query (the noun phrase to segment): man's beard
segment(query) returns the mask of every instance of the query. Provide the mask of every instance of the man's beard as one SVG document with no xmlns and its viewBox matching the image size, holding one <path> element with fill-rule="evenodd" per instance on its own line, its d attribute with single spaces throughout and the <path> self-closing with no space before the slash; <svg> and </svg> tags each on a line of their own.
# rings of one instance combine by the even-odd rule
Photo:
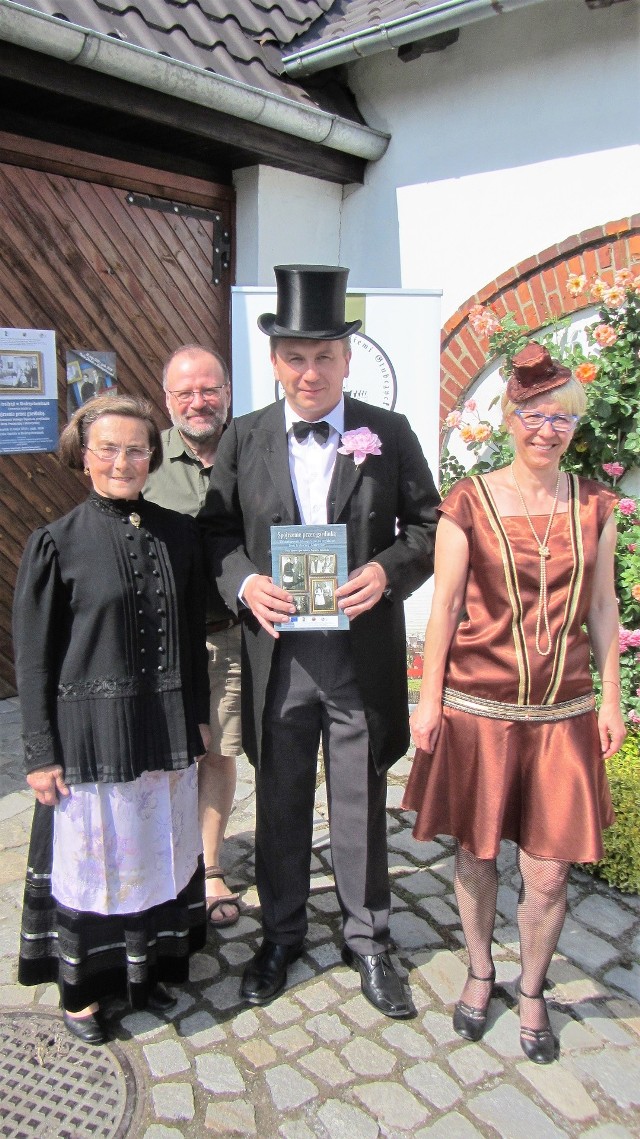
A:
<svg viewBox="0 0 640 1139">
<path fill-rule="evenodd" d="M 194 426 L 188 417 L 173 415 L 172 420 L 173 424 L 185 438 L 198 442 L 204 442 L 219 436 L 226 421 L 226 412 L 215 411 L 208 415 L 208 424 L 198 427 Z"/>
</svg>

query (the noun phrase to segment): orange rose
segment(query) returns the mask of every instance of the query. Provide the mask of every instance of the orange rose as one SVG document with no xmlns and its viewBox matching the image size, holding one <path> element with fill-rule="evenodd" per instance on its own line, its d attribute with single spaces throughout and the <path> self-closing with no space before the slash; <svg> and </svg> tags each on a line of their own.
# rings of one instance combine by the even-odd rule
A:
<svg viewBox="0 0 640 1139">
<path fill-rule="evenodd" d="M 460 436 L 463 442 L 470 443 L 474 441 L 474 430 L 472 426 L 465 424 L 460 429 Z"/>
<path fill-rule="evenodd" d="M 637 584 L 632 587 L 631 592 L 632 596 L 636 601 L 640 601 L 640 584 Z"/>
<path fill-rule="evenodd" d="M 492 429 L 490 425 L 481 423 L 474 428 L 474 441 L 479 442 L 487 441 L 492 436 Z"/>
<path fill-rule="evenodd" d="M 586 362 L 575 369 L 575 377 L 583 384 L 591 383 L 597 377 L 597 368 L 592 363 Z"/>
</svg>

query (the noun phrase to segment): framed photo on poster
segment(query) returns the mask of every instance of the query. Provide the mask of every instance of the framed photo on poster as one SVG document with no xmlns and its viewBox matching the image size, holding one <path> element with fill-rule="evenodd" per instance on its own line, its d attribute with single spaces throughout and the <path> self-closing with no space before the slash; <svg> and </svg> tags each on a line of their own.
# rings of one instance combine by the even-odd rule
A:
<svg viewBox="0 0 640 1139">
<path fill-rule="evenodd" d="M 42 394 L 44 390 L 44 370 L 42 353 L 37 351 L 13 350 L 8 352 L 0 352 L 0 393 L 25 395 L 34 394 Z"/>
</svg>

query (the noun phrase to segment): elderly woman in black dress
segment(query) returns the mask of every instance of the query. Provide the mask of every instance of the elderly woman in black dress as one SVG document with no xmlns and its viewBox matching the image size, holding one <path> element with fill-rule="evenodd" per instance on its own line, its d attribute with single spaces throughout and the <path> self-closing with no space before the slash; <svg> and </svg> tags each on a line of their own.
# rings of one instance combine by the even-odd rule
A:
<svg viewBox="0 0 640 1139">
<path fill-rule="evenodd" d="M 96 397 L 77 411 L 60 438 L 60 461 L 87 474 L 93 487 L 85 503 L 31 534 L 19 571 L 14 603 L 14 640 L 28 782 L 36 796 L 21 933 L 19 980 L 26 985 L 58 980 L 66 1028 L 86 1042 L 98 1044 L 107 1039 L 98 1001 L 111 995 L 127 997 L 134 1008 L 168 1009 L 176 1000 L 162 985 L 187 980 L 189 955 L 203 946 L 206 934 L 204 875 L 198 826 L 196 761 L 207 744 L 208 696 L 203 569 L 198 534 L 192 519 L 144 501 L 140 494 L 148 474 L 162 461 L 161 442 L 148 402 L 113 394 Z"/>
</svg>

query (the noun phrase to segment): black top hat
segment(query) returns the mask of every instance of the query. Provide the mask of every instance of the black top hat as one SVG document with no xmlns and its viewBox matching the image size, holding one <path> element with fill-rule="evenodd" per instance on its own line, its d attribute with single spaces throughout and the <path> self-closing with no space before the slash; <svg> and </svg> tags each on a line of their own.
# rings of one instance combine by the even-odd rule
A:
<svg viewBox="0 0 640 1139">
<path fill-rule="evenodd" d="M 338 266 L 312 265 L 280 265 L 274 267 L 277 287 L 277 314 L 265 313 L 258 317 L 257 323 L 261 331 L 270 336 L 320 340 L 335 340 L 345 338 L 361 327 L 361 320 L 346 322 L 344 318 L 348 269 Z"/>
</svg>

